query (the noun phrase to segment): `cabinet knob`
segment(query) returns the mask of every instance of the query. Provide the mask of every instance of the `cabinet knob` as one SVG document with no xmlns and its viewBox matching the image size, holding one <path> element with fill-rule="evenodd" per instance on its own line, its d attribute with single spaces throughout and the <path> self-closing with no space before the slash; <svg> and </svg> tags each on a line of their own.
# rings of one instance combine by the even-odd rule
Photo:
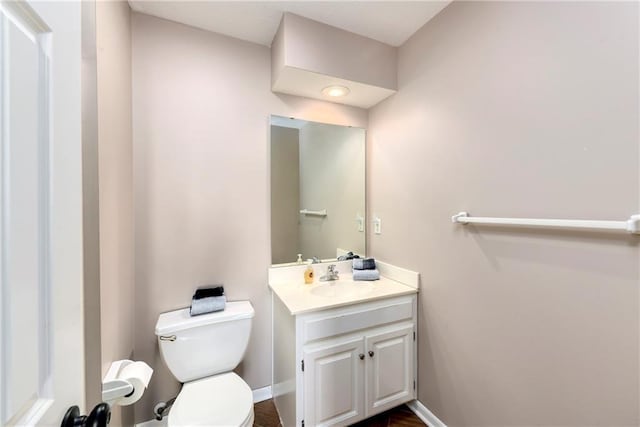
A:
<svg viewBox="0 0 640 427">
<path fill-rule="evenodd" d="M 369 351 L 368 353 L 370 357 L 373 357 L 375 353 L 373 351 Z"/>
<path fill-rule="evenodd" d="M 360 360 L 364 360 L 365 356 L 364 354 L 359 354 L 359 356 Z"/>
</svg>

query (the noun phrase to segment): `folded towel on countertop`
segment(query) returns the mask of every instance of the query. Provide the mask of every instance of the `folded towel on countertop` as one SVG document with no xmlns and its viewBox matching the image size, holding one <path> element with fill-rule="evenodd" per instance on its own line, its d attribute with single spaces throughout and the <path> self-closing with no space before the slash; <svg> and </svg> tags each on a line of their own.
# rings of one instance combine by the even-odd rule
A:
<svg viewBox="0 0 640 427">
<path fill-rule="evenodd" d="M 376 269 L 372 269 L 374 270 L 353 270 L 353 280 L 356 281 L 370 281 L 379 280 L 380 278 L 380 274 L 378 270 Z"/>
<path fill-rule="evenodd" d="M 353 269 L 356 270 L 372 270 L 376 268 L 375 258 L 361 258 L 359 259 L 353 259 L 352 264 L 353 262 Z"/>
<path fill-rule="evenodd" d="M 207 285 L 207 287 L 203 287 L 196 289 L 193 299 L 199 299 L 209 297 L 219 297 L 224 295 L 224 289 L 222 285 L 215 285 L 211 286 Z"/>
<path fill-rule="evenodd" d="M 223 296 L 210 297 L 206 297 L 198 299 L 193 298 L 190 308 L 190 315 L 195 316 L 224 310 L 226 305 L 226 296 L 222 295 Z"/>
</svg>

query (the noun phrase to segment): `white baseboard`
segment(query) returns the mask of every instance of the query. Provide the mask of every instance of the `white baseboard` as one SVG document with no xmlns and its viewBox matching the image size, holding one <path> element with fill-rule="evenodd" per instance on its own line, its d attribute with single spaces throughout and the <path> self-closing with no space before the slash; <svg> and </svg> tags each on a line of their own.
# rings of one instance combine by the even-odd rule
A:
<svg viewBox="0 0 640 427">
<path fill-rule="evenodd" d="M 162 421 L 152 420 L 137 424 L 135 424 L 135 427 L 166 427 L 167 425 L 167 417 L 165 417 Z"/>
<path fill-rule="evenodd" d="M 448 427 L 439 419 L 427 408 L 418 400 L 414 400 L 407 403 L 407 406 L 424 422 L 430 427 Z"/>
<path fill-rule="evenodd" d="M 258 403 L 272 398 L 272 391 L 271 386 L 267 386 L 256 390 L 252 390 L 254 403 Z M 166 427 L 167 423 L 167 418 L 166 415 L 162 421 L 150 420 L 142 423 L 136 424 L 135 427 Z"/>
<path fill-rule="evenodd" d="M 253 394 L 253 399 L 254 403 L 258 403 L 272 398 L 272 390 L 271 386 L 267 386 L 259 389 L 252 390 Z"/>
</svg>

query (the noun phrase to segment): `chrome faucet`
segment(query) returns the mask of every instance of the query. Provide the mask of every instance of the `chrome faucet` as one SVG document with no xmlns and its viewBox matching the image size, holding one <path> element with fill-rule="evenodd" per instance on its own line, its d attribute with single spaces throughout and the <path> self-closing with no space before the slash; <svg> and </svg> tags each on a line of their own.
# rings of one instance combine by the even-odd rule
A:
<svg viewBox="0 0 640 427">
<path fill-rule="evenodd" d="M 312 259 L 312 264 L 316 264 L 321 263 L 321 261 L 319 257 L 315 256 L 313 256 Z"/>
<path fill-rule="evenodd" d="M 320 277 L 320 281 L 331 281 L 338 280 L 339 278 L 339 273 L 336 269 L 336 265 L 331 264 L 327 267 L 327 271 L 325 275 Z"/>
</svg>

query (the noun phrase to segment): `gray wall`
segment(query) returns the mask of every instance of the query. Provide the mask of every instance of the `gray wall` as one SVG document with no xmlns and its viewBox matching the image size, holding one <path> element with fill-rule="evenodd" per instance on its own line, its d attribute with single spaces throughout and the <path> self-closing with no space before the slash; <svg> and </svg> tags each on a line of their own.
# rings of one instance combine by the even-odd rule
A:
<svg viewBox="0 0 640 427">
<path fill-rule="evenodd" d="M 100 298 L 102 365 L 103 377 L 113 361 L 132 358 L 134 342 L 134 285 L 133 170 L 131 88 L 131 25 L 129 4 L 124 1 L 98 1 L 96 5 L 96 28 L 98 95 L 98 123 L 100 222 Z M 133 425 L 133 407 L 114 406 L 112 410 L 112 425 Z"/>
<path fill-rule="evenodd" d="M 449 426 L 584 425 L 617 426 L 638 425 L 639 258 L 637 237 L 583 232 L 560 232 L 455 226 L 449 216 L 465 209 L 477 216 L 607 219 L 624 219 L 639 210 L 638 123 L 638 3 L 561 2 L 454 2 L 414 35 L 399 51 L 399 92 L 370 111 L 368 139 L 370 212 L 383 218 L 383 235 L 370 235 L 370 249 L 374 257 L 421 272 L 419 319 L 419 399 Z"/>
<path fill-rule="evenodd" d="M 150 386 L 142 400 L 136 404 L 135 413 L 137 422 L 152 418 L 153 403 L 175 396 L 179 388 L 160 358 L 153 328 L 161 312 L 188 306 L 192 293 L 197 286 L 209 283 L 224 283 L 229 300 L 250 300 L 256 311 L 249 348 L 239 372 L 254 390 L 271 383 L 271 311 L 266 271 L 270 264 L 269 119 L 271 114 L 367 128 L 367 112 L 361 109 L 288 96 L 277 95 L 270 92 L 270 52 L 268 48 L 143 15 L 132 14 L 133 56 L 133 113 L 135 229 L 135 358 L 149 363 L 155 370 Z"/>
<path fill-rule="evenodd" d="M 296 262 L 297 254 L 301 252 L 299 244 L 300 177 L 299 170 L 300 166 L 299 129 L 281 127 L 272 125 L 270 141 L 271 195 L 271 255 L 273 264 Z"/>
</svg>

